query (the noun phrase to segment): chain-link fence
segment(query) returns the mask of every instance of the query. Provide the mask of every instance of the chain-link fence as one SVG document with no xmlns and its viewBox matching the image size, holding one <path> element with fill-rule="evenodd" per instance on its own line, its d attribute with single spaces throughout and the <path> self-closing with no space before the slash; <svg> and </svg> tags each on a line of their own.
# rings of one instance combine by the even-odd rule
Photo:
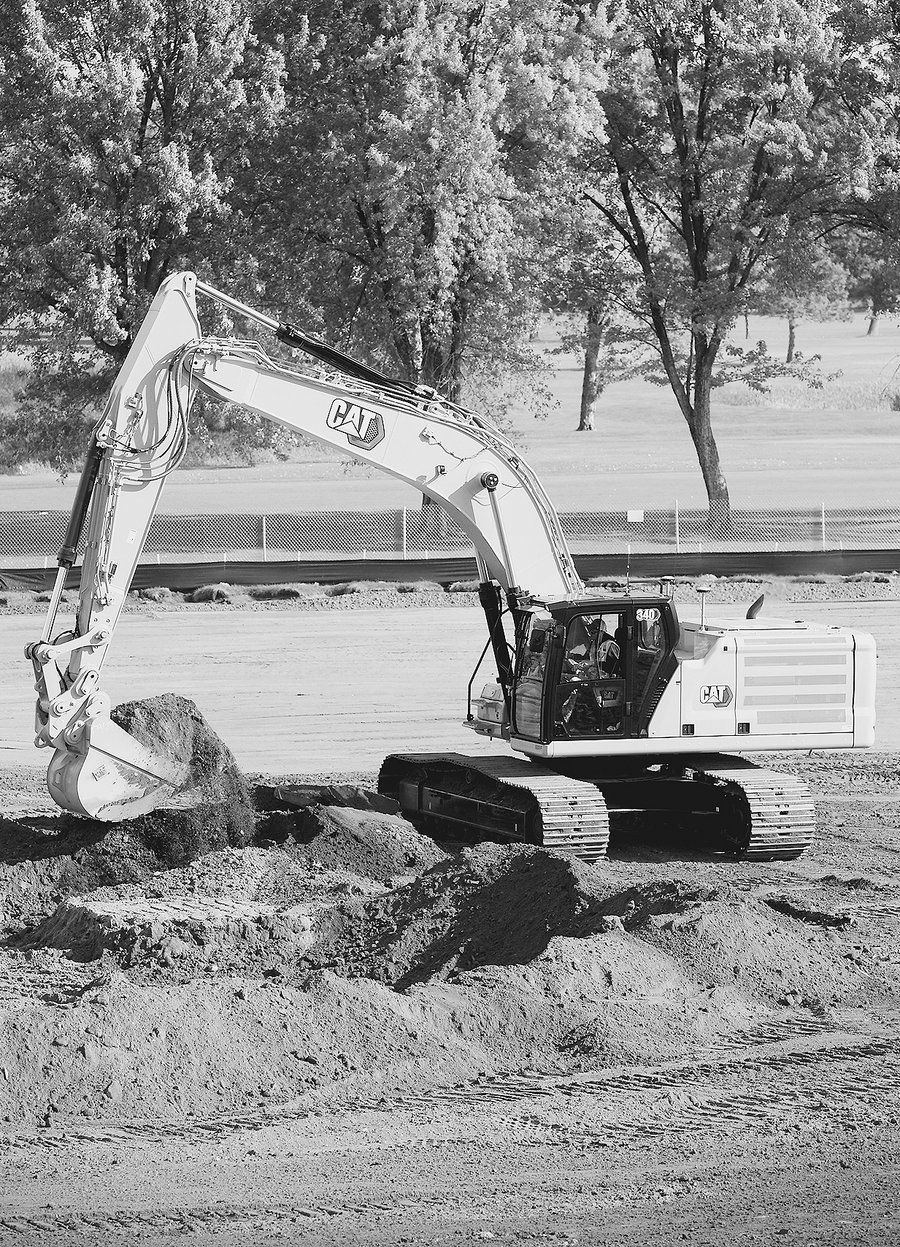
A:
<svg viewBox="0 0 900 1247">
<path fill-rule="evenodd" d="M 438 506 L 374 512 L 321 512 L 263 515 L 241 514 L 159 515 L 152 520 L 142 562 L 219 561 L 233 557 L 266 559 L 303 558 L 429 557 L 471 552 L 471 541 Z M 560 520 L 574 554 L 634 552 L 823 551 L 900 548 L 900 511 L 896 509 L 827 508 L 823 505 L 805 510 L 733 511 L 727 520 L 704 509 L 563 513 Z M 0 563 L 11 567 L 53 562 L 62 543 L 69 516 L 63 512 L 0 512 Z"/>
</svg>

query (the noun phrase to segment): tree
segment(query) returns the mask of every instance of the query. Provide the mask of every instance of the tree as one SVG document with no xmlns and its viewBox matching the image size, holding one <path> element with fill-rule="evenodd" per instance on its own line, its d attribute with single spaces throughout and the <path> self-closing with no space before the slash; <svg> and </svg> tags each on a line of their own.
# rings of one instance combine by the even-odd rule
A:
<svg viewBox="0 0 900 1247">
<path fill-rule="evenodd" d="M 0 155 L 0 261 L 7 307 L 36 366 L 30 392 L 32 414 L 51 386 L 67 404 L 70 425 L 105 387 L 127 351 L 148 303 L 169 271 L 187 265 L 216 274 L 229 266 L 228 234 L 237 185 L 247 182 L 251 157 L 269 141 L 283 106 L 281 52 L 257 38 L 250 0 L 120 0 L 89 6 L 70 0 L 7 0 L 3 7 Z M 61 454 L 70 440 L 64 421 L 56 433 Z"/>
<path fill-rule="evenodd" d="M 787 238 L 787 244 L 776 262 L 768 266 L 754 299 L 755 311 L 785 318 L 788 323 L 788 338 L 785 363 L 794 363 L 796 352 L 796 328 L 801 320 L 820 321 L 849 318 L 848 273 L 821 240 L 806 236 L 806 231 L 798 231 Z"/>
<path fill-rule="evenodd" d="M 310 299 L 326 333 L 345 347 L 367 355 L 406 378 L 460 399 L 464 382 L 495 385 L 501 372 L 535 367 L 526 339 L 539 309 L 538 241 L 565 158 L 586 132 L 584 128 L 605 77 L 597 45 L 581 37 L 577 13 L 561 0 L 501 0 L 488 6 L 465 0 L 384 0 L 375 6 L 347 2 L 312 5 L 301 31 L 289 86 L 295 120 L 282 153 L 283 176 L 274 188 L 269 211 L 273 235 L 286 239 L 282 250 L 302 258 Z M 270 293 L 284 284 L 284 267 L 276 264 L 266 279 Z"/>
<path fill-rule="evenodd" d="M 584 360 L 577 432 L 594 431 L 596 402 L 609 384 L 643 374 L 651 358 L 635 321 L 624 314 L 623 309 L 635 280 L 628 258 L 622 256 L 621 243 L 612 236 L 602 219 L 587 219 L 579 188 L 576 200 L 559 208 L 542 253 L 545 259 L 544 308 L 560 317 L 560 351 L 580 353 Z"/>
<path fill-rule="evenodd" d="M 882 315 L 894 313 L 900 308 L 900 238 L 893 237 L 890 233 L 853 231 L 840 239 L 840 256 L 848 271 L 847 289 L 850 298 L 865 307 L 868 314 L 867 336 L 873 336 L 877 331 Z"/>
<path fill-rule="evenodd" d="M 775 0 L 763 7 L 740 0 L 625 0 L 613 38 L 609 86 L 602 99 L 607 129 L 591 154 L 594 177 L 589 197 L 622 242 L 641 275 L 635 311 L 652 335 L 664 375 L 673 391 L 692 437 L 714 517 L 729 519 L 729 495 L 711 423 L 710 402 L 726 336 L 766 268 L 784 256 L 796 224 L 840 201 L 873 163 L 867 116 L 857 97 L 848 98 L 847 64 L 865 59 L 865 49 L 845 38 L 847 5 L 840 9 L 829 0 Z M 757 375 L 764 359 L 753 351 L 752 371 Z"/>
</svg>

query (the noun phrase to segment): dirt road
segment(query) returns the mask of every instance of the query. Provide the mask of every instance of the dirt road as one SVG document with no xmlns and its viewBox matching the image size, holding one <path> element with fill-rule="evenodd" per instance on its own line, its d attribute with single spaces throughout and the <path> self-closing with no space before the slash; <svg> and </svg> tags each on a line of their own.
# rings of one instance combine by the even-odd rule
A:
<svg viewBox="0 0 900 1247">
<path fill-rule="evenodd" d="M 486 636 L 481 609 L 386 609 L 345 612 L 216 613 L 198 606 L 195 613 L 124 616 L 103 675 L 113 703 L 169 691 L 193 698 L 247 770 L 278 772 L 347 772 L 376 769 L 387 752 L 415 749 L 450 749 L 482 753 L 498 749 L 460 726 L 466 711 L 466 687 Z M 879 644 L 878 747 L 900 750 L 900 601 L 857 601 L 769 604 L 765 610 L 777 617 L 802 618 L 872 631 Z M 43 619 L 22 614 L 0 620 L 0 701 L 6 710 L 0 727 L 0 762 L 35 766 L 41 761 L 31 745 L 33 709 L 30 673 L 21 655 L 25 643 L 39 635 Z M 481 683 L 493 675 L 486 658 Z"/>
</svg>

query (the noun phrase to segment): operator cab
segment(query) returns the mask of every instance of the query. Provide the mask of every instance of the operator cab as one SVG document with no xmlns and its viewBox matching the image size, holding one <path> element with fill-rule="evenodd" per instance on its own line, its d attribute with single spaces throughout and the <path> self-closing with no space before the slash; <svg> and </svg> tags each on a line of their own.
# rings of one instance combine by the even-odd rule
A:
<svg viewBox="0 0 900 1247">
<path fill-rule="evenodd" d="M 650 719 L 676 667 L 675 649 L 679 638 L 679 624 L 672 600 L 664 597 L 628 598 L 546 604 L 524 612 L 517 632 L 522 638 L 516 657 L 510 701 L 512 735 L 539 742 L 646 737 Z"/>
</svg>

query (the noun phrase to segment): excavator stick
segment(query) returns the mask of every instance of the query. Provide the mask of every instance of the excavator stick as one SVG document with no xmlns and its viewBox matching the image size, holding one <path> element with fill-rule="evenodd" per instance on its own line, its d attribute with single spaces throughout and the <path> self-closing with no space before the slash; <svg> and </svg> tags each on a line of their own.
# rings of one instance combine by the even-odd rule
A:
<svg viewBox="0 0 900 1247">
<path fill-rule="evenodd" d="M 147 813 L 191 786 L 192 765 L 166 755 L 163 742 L 158 752 L 141 743 L 111 720 L 107 714 L 102 714 L 84 726 L 77 742 L 55 751 L 48 768 L 47 787 L 55 802 L 64 809 L 81 816 L 111 822 L 134 818 Z"/>
</svg>

